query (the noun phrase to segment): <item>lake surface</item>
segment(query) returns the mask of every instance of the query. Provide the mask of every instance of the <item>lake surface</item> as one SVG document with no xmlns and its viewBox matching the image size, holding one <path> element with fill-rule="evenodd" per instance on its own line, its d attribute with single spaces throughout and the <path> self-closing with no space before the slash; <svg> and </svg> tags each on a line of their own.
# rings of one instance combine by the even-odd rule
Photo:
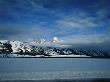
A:
<svg viewBox="0 0 110 82">
<path fill-rule="evenodd" d="M 42 80 L 51 80 L 53 82 L 57 82 L 56 79 L 59 80 L 64 80 L 60 82 L 62 82 L 66 80 L 73 80 L 69 82 L 75 81 L 75 79 L 80 80 L 87 80 L 86 82 L 90 82 L 92 81 L 88 81 L 92 79 L 92 80 L 96 79 L 101 80 L 99 79 L 108 80 L 105 82 L 109 82 L 110 80 L 110 59 L 106 59 L 88 58 L 0 58 L 0 80 L 2 81 L 7 80 L 5 81 L 10 80 L 8 81 L 13 80 L 11 81 L 15 80 L 19 81 L 24 80 L 22 81 L 29 80 L 35 81 Z M 84 79 L 85 78 L 87 79 Z M 88 79 L 89 77 L 89 80 Z M 106 78 L 108 79 L 105 79 Z"/>
<path fill-rule="evenodd" d="M 0 58 L 0 73 L 5 72 L 44 72 L 59 71 L 110 71 L 110 59 L 104 59 L 88 58 Z"/>
</svg>

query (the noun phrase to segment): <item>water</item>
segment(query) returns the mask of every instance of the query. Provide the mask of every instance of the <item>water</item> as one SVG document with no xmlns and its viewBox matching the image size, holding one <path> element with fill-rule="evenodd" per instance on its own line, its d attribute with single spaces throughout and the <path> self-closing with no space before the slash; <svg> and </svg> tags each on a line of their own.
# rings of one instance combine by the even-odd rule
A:
<svg viewBox="0 0 110 82">
<path fill-rule="evenodd" d="M 42 72 L 55 71 L 100 71 L 98 70 L 103 71 L 110 71 L 110 59 L 104 59 L 88 58 L 0 58 L 0 72 L 40 72 L 38 71 Z"/>
<path fill-rule="evenodd" d="M 110 80 L 110 59 L 105 59 L 87 58 L 0 58 L 0 79 L 3 80 L 43 80 L 47 79 L 45 80 L 63 79 L 70 79 L 74 80 L 78 78 L 79 79 L 86 78 L 109 78 L 109 82 Z M 91 79 L 93 80 L 95 79 Z"/>
<path fill-rule="evenodd" d="M 110 70 L 110 59 L 104 59 L 88 58 L 0 58 L 0 72 L 36 72 L 41 71 L 39 72 L 45 71 L 43 72 L 54 71 L 80 71 L 78 70 L 83 71 L 98 71 L 96 70 L 100 71 L 98 70 L 105 71 Z"/>
</svg>

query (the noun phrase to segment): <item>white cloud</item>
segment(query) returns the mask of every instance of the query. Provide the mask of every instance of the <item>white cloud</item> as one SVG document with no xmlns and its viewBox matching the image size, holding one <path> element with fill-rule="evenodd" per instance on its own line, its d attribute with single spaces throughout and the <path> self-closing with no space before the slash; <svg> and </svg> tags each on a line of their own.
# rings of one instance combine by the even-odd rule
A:
<svg viewBox="0 0 110 82">
<path fill-rule="evenodd" d="M 56 23 L 55 27 L 56 27 L 60 30 L 56 33 L 59 35 L 62 35 L 62 38 L 65 38 L 65 42 L 66 41 L 70 43 L 72 42 L 77 43 L 98 43 L 103 42 L 103 41 L 108 39 L 108 34 L 106 37 L 106 31 L 105 31 L 101 33 L 97 33 L 100 32 L 99 29 L 101 29 L 105 28 L 106 29 L 107 27 L 103 25 L 106 25 L 106 22 L 102 20 L 100 20 L 101 16 L 100 18 L 101 14 L 100 16 L 93 16 L 91 15 L 87 12 L 85 12 L 78 10 L 77 14 L 75 10 L 75 12 L 71 12 L 71 14 L 66 16 L 58 15 L 62 17 L 60 19 L 55 21 L 55 25 Z M 96 14 L 95 12 L 94 14 Z M 98 29 L 98 32 L 97 30 Z"/>
<path fill-rule="evenodd" d="M 96 18 L 94 17 L 83 17 L 85 18 L 79 17 L 75 17 L 69 16 L 71 17 L 61 19 L 56 21 L 56 27 L 63 29 L 68 28 L 66 29 L 71 29 L 72 27 L 72 29 L 76 28 L 81 29 L 85 29 L 93 27 L 93 28 L 98 26 L 99 25 L 95 22 Z"/>
<path fill-rule="evenodd" d="M 86 43 L 90 43 L 88 44 L 95 43 L 104 43 L 102 42 L 106 41 L 107 37 L 106 39 L 105 35 L 101 34 L 94 34 L 90 35 L 71 35 L 66 37 L 62 37 L 62 38 L 64 41 L 64 43 L 69 44 L 74 44 L 79 43 L 77 44 Z"/>
</svg>

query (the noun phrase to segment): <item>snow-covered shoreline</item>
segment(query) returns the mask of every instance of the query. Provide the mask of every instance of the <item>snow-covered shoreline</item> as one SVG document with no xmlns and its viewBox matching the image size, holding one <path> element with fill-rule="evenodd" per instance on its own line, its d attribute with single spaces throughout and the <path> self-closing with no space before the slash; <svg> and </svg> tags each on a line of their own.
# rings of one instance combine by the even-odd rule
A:
<svg viewBox="0 0 110 82">
<path fill-rule="evenodd" d="M 62 57 L 69 58 L 90 58 L 92 56 L 80 55 L 54 55 L 50 56 L 38 55 L 33 56 L 29 55 L 25 55 L 24 53 L 24 55 L 14 54 L 7 54 L 7 55 L 9 56 L 5 56 L 6 54 L 2 54 L 3 55 L 0 55 L 1 58 L 9 58 L 7 57 L 12 58 L 58 58 L 56 57 L 60 58 L 64 58 Z"/>
</svg>

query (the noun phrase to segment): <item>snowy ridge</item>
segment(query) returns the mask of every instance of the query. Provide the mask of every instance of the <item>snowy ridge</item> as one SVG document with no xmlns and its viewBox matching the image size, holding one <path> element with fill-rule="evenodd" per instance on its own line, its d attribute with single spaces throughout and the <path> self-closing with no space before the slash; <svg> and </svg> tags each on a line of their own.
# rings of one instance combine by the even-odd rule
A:
<svg viewBox="0 0 110 82">
<path fill-rule="evenodd" d="M 54 37 L 55 41 L 49 42 L 47 42 L 43 39 L 42 39 L 39 41 L 26 42 L 14 41 L 0 40 L 0 55 L 1 53 L 0 57 L 110 57 L 110 53 L 108 52 L 101 51 L 97 50 L 81 49 L 77 49 L 73 48 L 74 49 L 66 48 L 58 47 L 59 44 L 57 43 L 61 42 L 57 40 L 59 39 L 55 38 Z"/>
</svg>

